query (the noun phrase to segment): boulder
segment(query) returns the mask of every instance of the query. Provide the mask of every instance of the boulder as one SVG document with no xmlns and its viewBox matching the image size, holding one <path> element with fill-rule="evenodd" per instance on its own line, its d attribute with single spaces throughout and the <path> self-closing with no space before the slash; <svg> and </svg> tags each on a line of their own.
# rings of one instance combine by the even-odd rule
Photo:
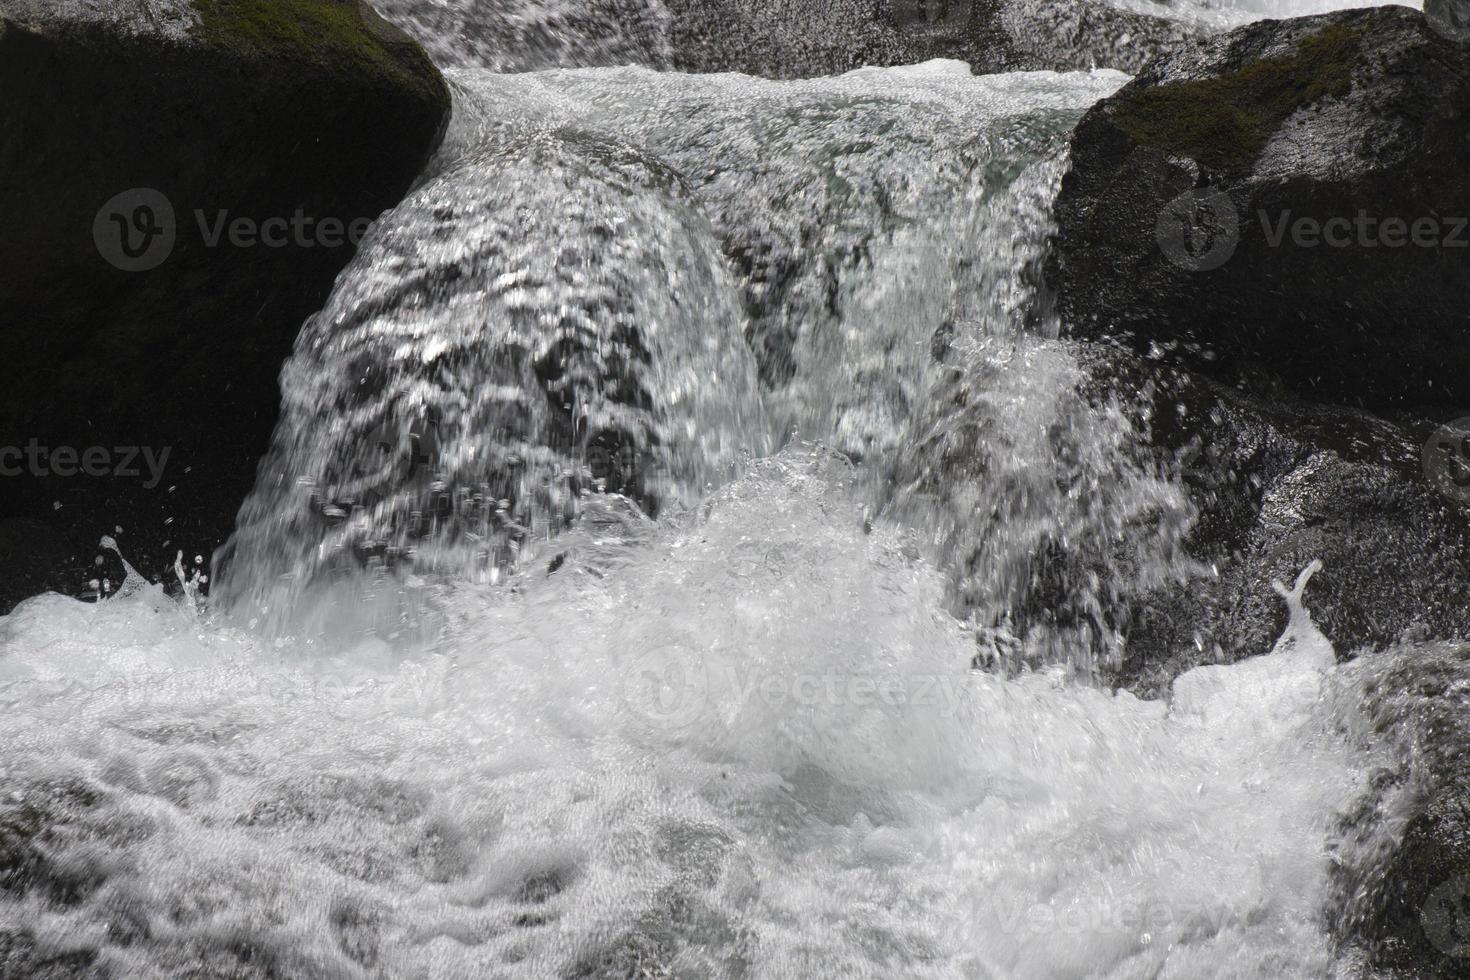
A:
<svg viewBox="0 0 1470 980">
<path fill-rule="evenodd" d="M 146 574 L 169 566 L 177 549 L 206 556 L 226 535 L 275 422 L 279 400 L 276 377 L 304 319 L 322 305 L 360 230 L 402 197 L 436 144 L 450 108 L 447 87 L 418 45 L 355 0 L 0 0 L 0 206 L 9 232 L 0 238 L 0 293 L 8 382 L 0 393 L 0 454 L 0 467 L 0 515 L 54 520 L 72 533 L 71 550 L 91 552 L 100 536 L 124 527 L 123 548 Z M 52 585 L 72 592 L 86 583 L 67 579 Z M 0 609 L 23 596 L 5 590 Z"/>
<path fill-rule="evenodd" d="M 1470 937 L 1464 929 L 1464 910 L 1470 902 L 1470 706 L 1470 645 L 1410 643 L 1390 654 L 1356 663 L 1353 672 L 1363 678 L 1357 707 L 1369 725 L 1361 735 L 1370 747 L 1379 742 L 1388 764 L 1378 772 L 1359 806 L 1342 817 L 1332 867 L 1333 922 L 1335 935 L 1348 960 L 1366 967 L 1361 973 L 1385 980 L 1451 980 L 1465 975 L 1465 956 L 1470 953 Z"/>
<path fill-rule="evenodd" d="M 1060 4 L 1050 0 L 976 0 L 971 5 L 969 36 L 974 49 L 994 52 L 1000 63 L 987 70 L 1059 70 L 1110 68 L 1136 74 L 1151 60 L 1185 40 L 1203 35 L 1203 29 L 1163 16 L 1154 16 L 1116 7 L 1105 0 L 1072 0 Z"/>
<path fill-rule="evenodd" d="M 1331 886 L 1325 910 L 1341 961 L 1364 975 L 1390 980 L 1461 977 L 1465 938 L 1456 918 L 1470 896 L 1470 771 L 1465 750 L 1470 743 L 1470 643 L 1470 507 L 1470 494 L 1440 480 L 1421 452 L 1432 423 L 1382 420 L 1359 409 L 1305 403 L 1287 393 L 1250 394 L 1182 369 L 1099 345 L 1080 346 L 1090 379 L 1084 391 L 1094 400 L 1131 399 L 1150 444 L 1178 470 L 1201 514 L 1188 539 L 1189 550 L 1216 571 L 1188 584 L 1165 586 L 1135 602 L 1122 661 L 1107 672 L 1110 683 L 1146 697 L 1166 697 L 1174 677 L 1200 664 L 1234 661 L 1268 651 L 1286 627 L 1287 615 L 1271 588 L 1272 579 L 1288 582 L 1316 558 L 1324 564 L 1305 589 L 1305 606 L 1346 665 L 1336 677 L 1328 702 L 1342 719 L 1341 731 L 1378 764 L 1357 804 L 1341 816 L 1332 836 Z"/>
<path fill-rule="evenodd" d="M 1286 612 L 1270 586 L 1274 578 L 1287 583 L 1315 558 L 1324 563 L 1304 595 L 1307 607 L 1340 656 L 1390 647 L 1408 632 L 1441 639 L 1470 637 L 1470 498 L 1447 495 L 1423 461 L 1423 446 L 1436 430 L 1432 421 L 1389 422 L 1358 409 L 1306 403 L 1284 392 L 1249 394 L 1185 370 L 1136 358 L 1105 345 L 1083 345 L 1092 397 L 1132 400 L 1153 447 L 1175 465 L 1200 515 L 1186 542 L 1187 551 L 1216 572 L 1183 586 L 1167 586 L 1134 603 L 1122 663 L 1114 668 L 1109 680 L 1142 695 L 1160 695 L 1178 673 L 1202 663 L 1229 662 L 1268 651 L 1286 625 Z"/>
<path fill-rule="evenodd" d="M 1139 351 L 1157 347 L 1175 361 L 1228 381 L 1264 370 L 1309 400 L 1390 409 L 1470 404 L 1470 170 L 1470 44 L 1457 42 L 1415 10 L 1389 5 L 1293 20 L 1259 22 L 1220 36 L 1184 42 L 1144 68 L 1134 81 L 1090 110 L 1072 137 L 1071 166 L 1056 203 L 1058 231 L 1047 268 L 1065 330 L 1075 337 L 1128 336 Z"/>
</svg>

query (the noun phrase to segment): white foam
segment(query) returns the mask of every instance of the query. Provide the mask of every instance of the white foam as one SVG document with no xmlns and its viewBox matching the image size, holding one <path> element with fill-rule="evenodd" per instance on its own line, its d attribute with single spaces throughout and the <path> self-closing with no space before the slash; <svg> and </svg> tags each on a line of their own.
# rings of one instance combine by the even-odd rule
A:
<svg viewBox="0 0 1470 980">
<path fill-rule="evenodd" d="M 765 460 L 712 501 L 705 520 L 638 530 L 622 544 L 588 533 L 549 578 L 539 566 L 509 588 L 466 587 L 439 596 L 444 634 L 405 656 L 375 639 L 267 643 L 145 589 L 94 605 L 44 596 L 0 620 L 0 802 L 14 793 L 47 813 L 52 863 L 89 884 L 70 908 L 46 903 L 42 890 L 0 900 L 0 929 L 33 931 L 48 948 L 86 949 L 128 976 L 178 976 L 203 962 L 302 977 L 592 976 L 592 964 L 709 977 L 1094 977 L 1305 976 L 1324 972 L 1330 955 L 1321 922 L 1330 821 L 1362 782 L 1361 760 L 1337 740 L 1307 691 L 1335 668 L 1304 612 L 1270 656 L 1180 677 L 1171 707 L 1031 673 L 1011 682 L 968 670 L 974 640 L 943 611 L 943 584 L 896 528 L 865 530 L 849 466 L 816 450 Z M 97 796 L 90 805 L 57 789 L 80 780 Z M 1285 688 L 1303 694 L 1279 712 Z"/>
</svg>

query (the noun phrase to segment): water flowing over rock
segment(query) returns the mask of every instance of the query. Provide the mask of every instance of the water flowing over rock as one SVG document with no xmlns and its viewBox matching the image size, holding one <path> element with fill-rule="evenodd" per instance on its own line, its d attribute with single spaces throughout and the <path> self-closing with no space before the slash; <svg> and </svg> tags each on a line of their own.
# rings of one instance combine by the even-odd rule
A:
<svg viewBox="0 0 1470 980">
<path fill-rule="evenodd" d="M 391 562 L 410 551 L 424 570 L 443 564 L 472 579 L 506 566 L 523 543 L 562 530 L 575 514 L 578 494 L 594 487 L 627 494 L 651 507 L 671 502 L 728 473 L 741 451 L 766 451 L 753 359 L 743 341 L 738 298 L 704 219 L 688 205 L 676 174 L 636 149 L 588 132 L 508 126 L 468 146 L 450 145 L 435 174 L 375 230 L 325 310 L 309 323 L 284 374 L 284 418 L 263 468 L 262 487 L 243 510 L 230 575 L 255 575 L 258 588 L 273 585 L 269 563 L 283 561 L 293 593 L 308 585 L 321 556 Z M 332 426 L 318 424 L 323 404 L 332 405 Z M 269 592 L 252 600 L 272 608 Z"/>
<path fill-rule="evenodd" d="M 1134 71 L 1162 49 L 1200 30 L 1191 20 L 1166 16 L 1167 8 L 1143 2 L 1130 10 L 1106 0 L 941 0 L 511 0 L 448 0 L 430 5 L 413 0 L 377 0 L 384 15 L 418 37 L 442 67 L 478 67 L 506 71 L 635 64 L 647 67 L 704 73 L 732 71 L 772 78 L 803 78 L 840 73 L 866 66 L 899 66 L 939 58 L 965 60 L 979 73 L 1021 70 L 1108 67 Z"/>
<path fill-rule="evenodd" d="M 135 560 L 156 576 L 171 565 L 178 550 L 206 554 L 221 541 L 273 427 L 280 395 L 275 380 L 303 320 L 320 307 L 351 254 L 349 228 L 367 224 L 400 198 L 433 150 L 449 108 L 443 80 L 413 41 L 353 1 L 315 0 L 248 3 L 0 0 L 0 207 L 7 231 L 0 238 L 0 298 L 9 381 L 0 392 L 0 446 L 70 451 L 72 464 L 27 463 L 25 474 L 0 478 L 0 514 L 58 522 L 80 562 L 53 569 L 52 586 L 74 593 L 86 585 L 98 536 L 125 527 Z M 144 466 L 144 454 L 167 459 L 158 473 Z M 0 586 L 3 607 L 22 596 Z"/>
<path fill-rule="evenodd" d="M 1039 263 L 1062 135 L 1086 102 L 1117 84 L 1118 75 L 973 77 L 951 62 L 790 85 L 731 77 L 671 77 L 636 68 L 527 76 L 453 72 L 457 103 L 454 125 L 424 184 L 377 229 L 327 307 L 309 326 L 287 371 L 284 419 L 215 587 L 246 617 L 289 627 L 303 592 L 390 565 L 492 580 L 518 564 L 525 549 L 574 523 L 586 492 L 618 491 L 650 510 L 696 501 L 701 487 L 730 478 L 742 449 L 760 455 L 795 432 L 865 461 L 880 503 L 933 526 L 940 561 L 955 577 L 954 610 L 997 626 L 1019 605 L 1058 607 L 1011 624 L 1023 640 L 1042 618 L 1085 630 L 1092 642 L 1052 642 L 1054 656 L 1090 670 L 1093 649 L 1111 655 L 1119 610 L 1140 586 L 1187 573 L 1173 546 L 1188 520 L 1188 503 L 1144 462 L 1127 458 L 1133 435 L 1125 417 L 1078 401 L 1079 374 L 1068 352 L 1021 336 L 1032 290 L 1025 274 Z M 955 401 L 996 409 L 997 454 L 905 458 L 916 437 L 960 444 L 978 421 Z M 998 525 L 972 512 L 974 484 L 988 482 L 989 507 L 1014 507 Z M 364 594 L 396 604 L 405 579 L 397 571 Z M 1009 412 L 1004 399 L 1030 389 L 1031 413 Z M 1021 356 L 957 353 L 994 342 Z"/>
<path fill-rule="evenodd" d="M 446 0 L 429 4 L 418 0 L 375 0 L 374 5 L 387 18 L 419 39 L 438 65 L 445 68 L 478 67 L 499 71 L 524 71 L 556 67 L 592 67 L 637 64 L 664 70 L 673 66 L 673 53 L 669 36 L 671 16 L 659 0 Z"/>
<path fill-rule="evenodd" d="M 1194 368 L 1228 380 L 1255 369 L 1281 377 L 1304 398 L 1381 407 L 1452 406 L 1470 403 L 1470 335 L 1464 298 L 1470 291 L 1470 184 L 1464 162 L 1470 152 L 1470 48 L 1438 32 L 1417 11 L 1386 7 L 1253 25 L 1218 38 L 1189 45 L 1149 66 L 1134 82 L 1092 110 L 1073 135 L 1073 162 L 1057 203 L 1059 234 L 1049 271 L 1066 329 L 1077 336 L 1129 335 L 1142 350 L 1157 343 Z"/>
</svg>

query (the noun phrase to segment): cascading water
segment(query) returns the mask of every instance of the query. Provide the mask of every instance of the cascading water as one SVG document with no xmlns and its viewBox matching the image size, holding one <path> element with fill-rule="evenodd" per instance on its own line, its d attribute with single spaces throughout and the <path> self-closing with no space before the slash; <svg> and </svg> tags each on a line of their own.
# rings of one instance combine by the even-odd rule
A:
<svg viewBox="0 0 1470 980">
<path fill-rule="evenodd" d="M 1328 859 L 1341 815 L 1385 759 L 1354 707 L 1374 660 L 1342 670 L 1293 588 L 1288 631 L 1268 655 L 1181 675 L 1168 702 L 1146 702 L 1087 683 L 1096 659 L 1117 653 L 1119 619 L 1136 590 L 1200 573 L 1179 547 L 1193 510 L 1165 464 L 1147 457 L 1124 406 L 1085 398 L 1077 358 L 1037 314 L 1034 279 L 1068 130 L 1088 105 L 1126 80 L 1115 72 L 974 77 L 950 62 L 793 83 L 608 68 L 512 75 L 454 71 L 455 121 L 444 148 L 405 203 L 381 219 L 285 366 L 283 417 L 207 607 L 134 581 L 104 604 L 41 596 L 0 622 L 0 976 L 67 962 L 127 977 L 458 977 L 1308 977 L 1333 970 Z"/>
<path fill-rule="evenodd" d="M 373 6 L 420 41 L 439 65 L 446 68 L 479 68 L 515 72 L 561 67 L 596 67 L 634 64 L 661 70 L 692 61 L 714 71 L 731 64 L 774 77 L 830 73 L 866 63 L 892 64 L 895 53 L 903 50 L 900 24 L 920 33 L 944 24 L 963 35 L 973 7 L 1014 20 L 1023 30 L 1053 23 L 1052 17 L 1066 6 L 1047 0 L 709 0 L 374 0 Z M 1422 8 L 1421 0 L 1073 0 L 1079 3 L 1176 20 L 1207 30 L 1220 30 L 1269 17 L 1298 17 L 1339 9 L 1397 3 Z"/>
</svg>

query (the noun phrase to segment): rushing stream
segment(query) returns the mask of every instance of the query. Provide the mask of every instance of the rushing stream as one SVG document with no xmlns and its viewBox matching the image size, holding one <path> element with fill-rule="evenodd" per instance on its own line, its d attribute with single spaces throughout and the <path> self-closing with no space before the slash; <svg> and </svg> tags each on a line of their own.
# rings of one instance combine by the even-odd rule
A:
<svg viewBox="0 0 1470 980">
<path fill-rule="evenodd" d="M 953 61 L 797 82 L 602 67 L 500 76 L 480 67 L 451 70 L 455 117 L 443 148 L 403 204 L 379 220 L 283 371 L 283 418 L 207 602 L 131 579 L 105 603 L 39 596 L 0 623 L 0 847 L 22 848 L 30 889 L 0 892 L 0 931 L 130 977 L 1194 978 L 1327 976 L 1334 969 L 1328 873 L 1340 823 L 1383 760 L 1356 707 L 1373 658 L 1340 668 L 1294 588 L 1281 588 L 1292 622 L 1272 652 L 1183 674 L 1163 702 L 1099 689 L 1093 668 L 1118 653 L 1117 616 L 1138 589 L 1204 574 L 1179 547 L 1195 513 L 1166 462 L 1147 457 L 1125 407 L 1083 398 L 1078 358 L 1037 310 L 1035 276 L 1071 126 L 1127 77 L 1113 72 L 974 77 Z M 0 943 L 0 974 L 32 953 Z"/>
</svg>

